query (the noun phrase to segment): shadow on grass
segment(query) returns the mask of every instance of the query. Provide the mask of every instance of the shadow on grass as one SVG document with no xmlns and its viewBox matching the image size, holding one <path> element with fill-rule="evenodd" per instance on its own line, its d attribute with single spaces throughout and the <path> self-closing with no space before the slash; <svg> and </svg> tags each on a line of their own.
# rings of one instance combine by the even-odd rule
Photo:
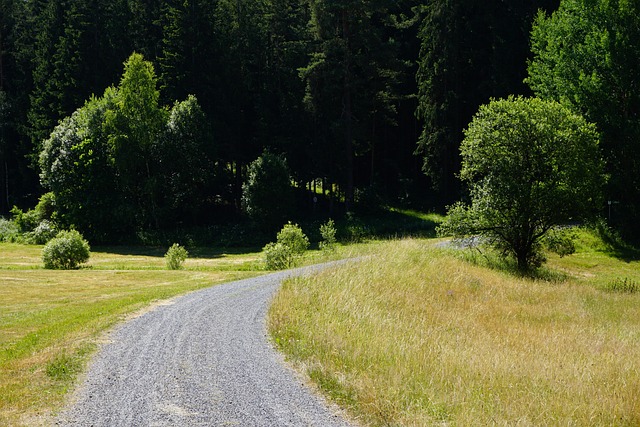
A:
<svg viewBox="0 0 640 427">
<path fill-rule="evenodd" d="M 613 230 L 603 223 L 599 223 L 594 227 L 597 234 L 606 246 L 606 248 L 603 252 L 612 257 L 627 262 L 640 261 L 640 249 L 625 241 L 622 238 L 615 230 Z"/>
<path fill-rule="evenodd" d="M 169 247 L 149 246 L 99 246 L 91 249 L 93 253 L 105 253 L 126 256 L 142 256 L 163 258 Z M 223 258 L 230 255 L 245 255 L 261 251 L 259 248 L 221 248 L 199 247 L 187 247 L 190 258 L 211 259 L 216 259 Z"/>
<path fill-rule="evenodd" d="M 448 244 L 440 246 L 450 251 L 451 254 L 457 258 L 472 264 L 508 274 L 514 277 L 533 280 L 538 280 L 551 283 L 559 283 L 564 281 L 569 278 L 569 275 L 563 272 L 552 269 L 544 265 L 525 272 L 520 271 L 517 267 L 517 262 L 513 259 L 504 257 L 491 248 L 486 246 L 462 247 Z"/>
</svg>

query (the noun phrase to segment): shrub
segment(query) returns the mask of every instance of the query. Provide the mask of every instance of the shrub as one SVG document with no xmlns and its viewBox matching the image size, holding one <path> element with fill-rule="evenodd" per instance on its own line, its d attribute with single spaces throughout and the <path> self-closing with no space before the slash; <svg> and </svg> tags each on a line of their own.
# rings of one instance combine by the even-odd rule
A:
<svg viewBox="0 0 640 427">
<path fill-rule="evenodd" d="M 26 233 L 32 231 L 36 228 L 39 223 L 41 219 L 39 213 L 34 210 L 29 210 L 25 212 L 16 206 L 14 206 L 10 211 L 13 216 L 13 221 L 18 227 L 20 233 Z"/>
<path fill-rule="evenodd" d="M 7 220 L 3 218 L 0 218 L 0 242 L 15 242 L 19 240 L 20 235 L 20 231 L 18 226 L 13 221 Z"/>
<path fill-rule="evenodd" d="M 165 255 L 166 264 L 168 269 L 172 270 L 176 270 L 181 269 L 184 262 L 188 257 L 188 251 L 183 247 L 176 243 L 174 243 L 168 250 Z"/>
<path fill-rule="evenodd" d="M 47 243 L 43 249 L 42 256 L 45 268 L 50 269 L 73 269 L 77 267 L 88 260 L 90 256 L 90 248 L 88 243 L 79 232 L 73 230 L 71 231 L 61 231 L 51 240 Z"/>
<path fill-rule="evenodd" d="M 266 268 L 270 270 L 274 270 L 295 267 L 297 260 L 309 247 L 309 240 L 298 225 L 288 222 L 277 235 L 277 242 L 267 244 L 263 249 Z"/>
<path fill-rule="evenodd" d="M 25 241 L 30 244 L 45 244 L 55 237 L 58 232 L 55 226 L 51 221 L 47 220 L 43 220 L 38 224 L 34 230 L 25 234 Z"/>
<path fill-rule="evenodd" d="M 549 231 L 545 237 L 545 243 L 548 250 L 557 254 L 561 257 L 567 256 L 575 253 L 576 249 L 573 235 L 566 229 L 561 229 L 557 228 Z"/>
<path fill-rule="evenodd" d="M 290 174 L 285 157 L 265 151 L 261 156 L 249 165 L 247 172 L 247 179 L 242 188 L 242 208 L 246 215 L 259 225 L 273 229 L 283 222 L 290 211 L 294 200 Z"/>
<path fill-rule="evenodd" d="M 335 249 L 336 239 L 336 232 L 335 223 L 333 219 L 329 219 L 327 223 L 320 225 L 320 233 L 323 240 L 319 244 L 320 249 L 324 251 L 332 251 Z"/>
<path fill-rule="evenodd" d="M 291 254 L 290 248 L 289 248 L 281 243 L 270 242 L 263 248 L 265 265 L 266 269 L 271 270 L 279 270 L 288 268 L 290 264 Z"/>
</svg>

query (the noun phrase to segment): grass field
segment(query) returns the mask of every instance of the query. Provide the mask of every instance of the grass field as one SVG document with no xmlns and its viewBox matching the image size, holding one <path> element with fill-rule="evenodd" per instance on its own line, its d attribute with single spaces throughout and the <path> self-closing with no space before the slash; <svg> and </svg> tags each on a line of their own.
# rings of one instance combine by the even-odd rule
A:
<svg viewBox="0 0 640 427">
<path fill-rule="evenodd" d="M 368 425 L 382 426 L 589 425 L 640 426 L 640 291 L 633 287 L 640 282 L 640 261 L 619 258 L 593 234 L 581 232 L 577 254 L 564 258 L 550 257 L 551 281 L 517 278 L 505 272 L 470 263 L 448 250 L 436 248 L 431 240 L 405 240 L 382 244 L 377 256 L 309 278 L 290 280 L 280 291 L 270 311 L 269 326 L 275 342 L 298 368 L 306 373 L 330 398 L 347 407 L 353 416 Z"/>
<path fill-rule="evenodd" d="M 49 425 L 51 411 L 59 407 L 89 358 L 109 328 L 131 314 L 177 295 L 223 282 L 261 274 L 260 254 L 253 251 L 239 251 L 232 253 L 213 250 L 193 250 L 183 270 L 173 271 L 165 270 L 164 249 L 134 248 L 99 248 L 93 251 L 87 267 L 72 271 L 58 271 L 44 270 L 41 266 L 41 247 L 12 244 L 0 244 L 0 426 Z"/>
</svg>

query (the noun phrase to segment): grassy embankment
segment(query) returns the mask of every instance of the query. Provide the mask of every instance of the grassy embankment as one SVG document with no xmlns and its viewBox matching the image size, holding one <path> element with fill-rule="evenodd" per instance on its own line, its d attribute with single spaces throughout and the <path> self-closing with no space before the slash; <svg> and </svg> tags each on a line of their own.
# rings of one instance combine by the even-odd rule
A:
<svg viewBox="0 0 640 427">
<path fill-rule="evenodd" d="M 231 254 L 213 251 L 193 251 L 183 270 L 173 271 L 165 270 L 164 250 L 143 248 L 122 248 L 100 249 L 94 251 L 87 267 L 72 271 L 58 271 L 44 270 L 41 263 L 41 246 L 0 244 L 0 425 L 10 426 L 47 424 L 50 412 L 62 404 L 65 394 L 73 385 L 78 374 L 82 372 L 89 357 L 94 351 L 103 332 L 129 315 L 164 299 L 222 282 L 260 274 L 259 254 L 254 252 Z"/>
<path fill-rule="evenodd" d="M 592 234 L 581 231 L 577 254 L 564 258 L 550 257 L 549 267 L 556 272 L 554 281 L 518 278 L 507 273 L 468 262 L 458 253 L 434 247 L 434 241 L 407 240 L 384 243 L 372 258 L 308 278 L 286 282 L 271 308 L 269 324 L 276 343 L 287 353 L 289 358 L 334 400 L 344 406 L 364 424 L 385 426 L 470 425 L 640 425 L 640 262 L 620 259 L 615 252 Z"/>
</svg>

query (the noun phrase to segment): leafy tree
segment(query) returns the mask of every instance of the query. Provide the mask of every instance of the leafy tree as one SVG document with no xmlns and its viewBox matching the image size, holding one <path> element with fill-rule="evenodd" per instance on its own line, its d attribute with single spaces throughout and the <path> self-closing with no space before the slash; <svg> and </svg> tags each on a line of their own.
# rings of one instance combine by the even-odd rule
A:
<svg viewBox="0 0 640 427">
<path fill-rule="evenodd" d="M 206 117 L 194 95 L 189 97 L 185 101 L 177 102 L 170 112 L 164 131 L 157 140 L 153 142 L 153 177 L 162 186 L 162 190 L 157 192 L 157 201 L 162 225 L 174 224 L 179 221 L 194 223 L 197 215 L 202 210 L 209 198 L 209 193 L 214 190 L 214 154 Z"/>
<path fill-rule="evenodd" d="M 160 95 L 153 65 L 144 59 L 142 55 L 135 53 L 125 62 L 125 69 L 114 102 L 114 108 L 107 112 L 105 120 L 105 128 L 108 133 L 110 150 L 117 172 L 122 190 L 135 207 L 138 225 L 145 229 L 150 226 L 159 227 L 157 207 L 158 194 L 161 190 L 160 184 L 152 174 L 153 147 L 163 128 L 167 114 L 166 110 L 160 107 L 159 102 Z"/>
<path fill-rule="evenodd" d="M 521 272 L 525 272 L 538 265 L 542 260 L 540 252 L 541 239 L 556 225 L 587 216 L 601 205 L 601 189 L 604 179 L 595 126 L 586 122 L 583 118 L 557 103 L 543 100 L 511 97 L 507 100 L 495 100 L 481 107 L 466 131 L 461 147 L 462 160 L 461 179 L 470 186 L 471 205 L 457 204 L 449 209 L 447 220 L 440 230 L 459 238 L 479 234 L 504 254 L 514 257 Z"/>
<path fill-rule="evenodd" d="M 537 96 L 562 102 L 582 114 L 589 120 L 597 124 L 602 134 L 602 145 L 607 165 L 607 171 L 611 177 L 607 190 L 607 199 L 620 202 L 624 232 L 629 236 L 640 237 L 640 194 L 636 189 L 640 187 L 640 95 L 636 70 L 640 69 L 640 4 L 634 1 L 608 0 L 562 0 L 560 9 L 549 16 L 539 13 L 532 34 L 532 49 L 534 57 L 529 66 L 529 76 L 527 81 Z"/>
<path fill-rule="evenodd" d="M 58 219 L 63 226 L 76 228 L 92 240 L 104 242 L 129 232 L 134 226 L 134 213 L 127 205 L 118 184 L 117 172 L 113 163 L 108 142 L 108 136 L 103 126 L 107 112 L 115 108 L 116 90 L 110 87 L 100 99 L 94 97 L 69 117 L 63 119 L 44 143 L 39 159 L 41 172 L 40 176 L 42 185 L 52 191 L 55 196 Z"/>
<path fill-rule="evenodd" d="M 287 162 L 284 157 L 265 151 L 261 156 L 249 165 L 247 173 L 247 179 L 243 186 L 242 202 L 243 210 L 249 217 L 257 223 L 269 228 L 276 227 L 281 224 L 290 212 L 293 201 L 293 190 Z"/>
</svg>

